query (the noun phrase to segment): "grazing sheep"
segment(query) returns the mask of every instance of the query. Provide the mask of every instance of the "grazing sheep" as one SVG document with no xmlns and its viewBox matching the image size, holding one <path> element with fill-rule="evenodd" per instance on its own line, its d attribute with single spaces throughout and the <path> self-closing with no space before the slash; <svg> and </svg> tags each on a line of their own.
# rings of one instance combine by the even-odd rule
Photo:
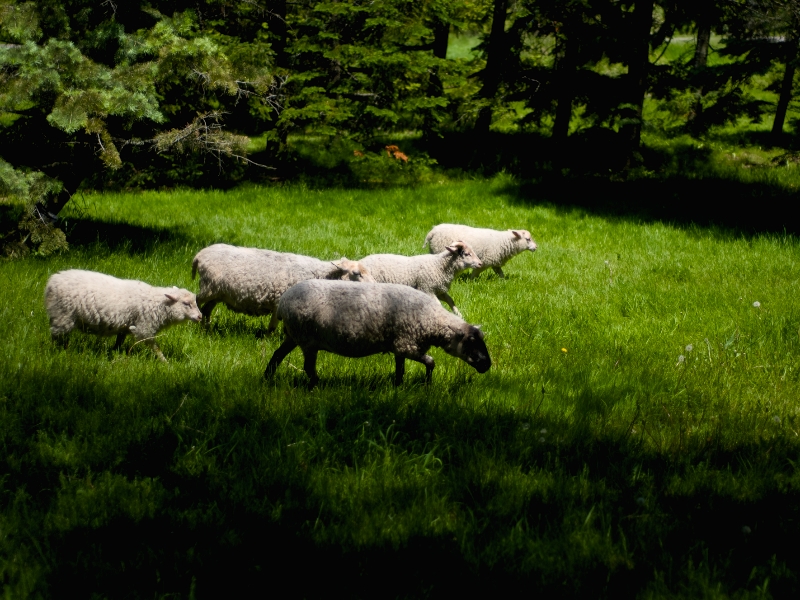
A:
<svg viewBox="0 0 800 600">
<path fill-rule="evenodd" d="M 401 385 L 407 358 L 426 365 L 426 377 L 429 382 L 435 365 L 433 358 L 426 353 L 431 346 L 441 347 L 449 354 L 465 361 L 480 373 L 486 372 L 492 365 L 481 330 L 445 310 L 438 301 L 427 294 L 404 285 L 392 284 L 364 284 L 356 286 L 342 282 L 309 280 L 293 286 L 281 297 L 277 313 L 284 323 L 285 341 L 274 353 L 265 371 L 265 378 L 273 375 L 281 362 L 295 347 L 300 346 L 304 356 L 304 369 L 310 379 L 311 389 L 317 384 L 316 360 L 318 351 L 322 350 L 349 357 L 360 357 L 386 352 L 394 353 L 396 366 L 394 384 Z"/>
<path fill-rule="evenodd" d="M 375 254 L 362 258 L 359 262 L 368 269 L 377 282 L 403 284 L 414 288 L 446 302 L 456 316 L 462 316 L 448 292 L 454 277 L 460 272 L 470 268 L 482 268 L 482 263 L 470 246 L 462 241 L 451 241 L 449 245 L 443 246 L 440 252 L 432 256 L 428 255 L 406 256 L 390 254 Z"/>
<path fill-rule="evenodd" d="M 537 245 L 527 230 L 507 230 L 503 231 L 465 226 L 454 224 L 441 224 L 434 227 L 427 235 L 423 247 L 429 244 L 431 254 L 441 252 L 451 239 L 460 239 L 468 243 L 483 263 L 483 266 L 472 271 L 471 278 L 476 278 L 486 269 L 491 267 L 500 278 L 505 277 L 501 267 L 509 260 L 518 254 L 526 250 L 533 252 L 537 249 Z"/>
<path fill-rule="evenodd" d="M 194 258 L 192 265 L 192 280 L 199 271 L 200 277 L 200 288 L 198 299 L 204 319 L 208 322 L 215 306 L 221 302 L 233 311 L 253 316 L 272 315 L 268 328 L 271 333 L 277 325 L 277 303 L 282 294 L 293 285 L 306 279 L 348 279 L 352 281 L 374 281 L 370 274 L 357 262 L 343 257 L 340 261 L 330 262 L 306 256 L 253 248 L 238 247 L 224 244 L 215 244 L 201 250 Z"/>
<path fill-rule="evenodd" d="M 47 282 L 44 297 L 46 310 L 49 315 L 51 334 L 54 341 L 61 340 L 66 348 L 68 341 L 68 335 L 74 328 L 104 336 L 117 335 L 115 350 L 120 347 L 129 333 L 138 341 L 146 342 L 162 362 L 167 361 L 154 339 L 157 333 L 164 328 L 188 320 L 199 322 L 202 316 L 197 306 L 194 294 L 187 290 L 177 288 L 155 287 L 138 280 L 125 280 L 101 273 L 81 270 L 67 270 L 52 275 Z"/>
</svg>

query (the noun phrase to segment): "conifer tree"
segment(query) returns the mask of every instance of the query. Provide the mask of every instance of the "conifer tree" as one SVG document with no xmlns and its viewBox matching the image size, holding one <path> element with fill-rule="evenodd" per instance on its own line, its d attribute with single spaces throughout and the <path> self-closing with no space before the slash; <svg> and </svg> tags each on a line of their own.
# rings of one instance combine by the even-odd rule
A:
<svg viewBox="0 0 800 600">
<path fill-rule="evenodd" d="M 19 239 L 6 231 L 6 246 L 11 239 L 17 249 L 23 248 L 22 241 L 38 244 L 40 253 L 66 246 L 63 234 L 53 225 L 60 211 L 84 179 L 100 169 L 119 169 L 125 148 L 148 147 L 157 152 L 206 152 L 218 160 L 228 157 L 245 160 L 247 138 L 224 130 L 218 97 L 226 96 L 241 101 L 254 96 L 267 97 L 273 82 L 266 64 L 258 59 L 231 61 L 220 41 L 200 34 L 195 10 L 163 14 L 147 2 L 120 5 L 77 0 L 68 4 L 43 0 L 22 3 L 0 0 L 0 195 L 24 201 L 26 208 L 19 227 Z M 164 101 L 178 98 L 177 105 Z"/>
</svg>

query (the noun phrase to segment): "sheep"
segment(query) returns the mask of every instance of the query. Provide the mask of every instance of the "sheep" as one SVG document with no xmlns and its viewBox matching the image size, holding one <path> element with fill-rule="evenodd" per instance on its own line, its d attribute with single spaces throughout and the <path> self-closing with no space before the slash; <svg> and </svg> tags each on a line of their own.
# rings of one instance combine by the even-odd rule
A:
<svg viewBox="0 0 800 600">
<path fill-rule="evenodd" d="M 285 340 L 274 353 L 265 370 L 264 378 L 271 378 L 284 358 L 299 345 L 304 355 L 304 369 L 310 380 L 309 385 L 312 389 L 319 380 L 316 370 L 317 353 L 322 350 L 349 357 L 361 357 L 389 351 L 395 355 L 395 386 L 402 384 L 406 358 L 422 363 L 426 368 L 426 381 L 430 382 L 435 364 L 433 358 L 426 354 L 431 346 L 441 347 L 449 354 L 465 361 L 480 373 L 488 372 L 491 362 L 482 331 L 447 311 L 436 299 L 425 293 L 400 284 L 384 283 L 353 285 L 338 281 L 309 280 L 299 283 L 288 290 L 279 301 L 278 314 L 284 325 Z"/>
<path fill-rule="evenodd" d="M 477 278 L 485 269 L 491 267 L 499 277 L 506 278 L 501 268 L 507 261 L 525 250 L 536 251 L 538 246 L 527 230 L 509 230 L 501 231 L 455 224 L 438 224 L 427 234 L 423 247 L 428 245 L 431 253 L 441 252 L 451 239 L 461 239 L 470 245 L 483 263 L 482 267 L 472 270 L 471 279 Z"/>
<path fill-rule="evenodd" d="M 390 254 L 376 254 L 363 257 L 359 262 L 368 269 L 377 282 L 403 284 L 414 288 L 446 302 L 456 316 L 462 316 L 448 292 L 454 277 L 460 272 L 470 268 L 482 268 L 482 263 L 470 246 L 462 241 L 451 241 L 449 245 L 443 247 L 439 253 L 432 256 L 428 255 L 406 256 Z"/>
<path fill-rule="evenodd" d="M 271 315 L 268 332 L 273 332 L 277 325 L 277 304 L 281 295 L 294 284 L 307 279 L 344 279 L 373 282 L 373 278 L 363 266 L 344 257 L 340 261 L 329 262 L 306 256 L 261 249 L 240 247 L 223 244 L 216 244 L 203 249 L 194 257 L 192 265 L 192 280 L 199 271 L 200 277 L 198 299 L 205 322 L 208 323 L 215 306 L 221 302 L 233 311 L 253 316 Z"/>
<path fill-rule="evenodd" d="M 115 349 L 119 349 L 129 333 L 138 341 L 147 343 L 162 362 L 167 361 L 154 339 L 157 333 L 164 328 L 188 320 L 199 322 L 202 316 L 193 293 L 185 289 L 161 287 L 155 287 L 141 281 L 120 279 L 103 273 L 75 269 L 58 272 L 50 277 L 45 287 L 44 300 L 50 323 L 51 336 L 54 342 L 61 341 L 66 349 L 68 342 L 68 335 L 74 328 L 103 336 L 117 335 Z"/>
</svg>

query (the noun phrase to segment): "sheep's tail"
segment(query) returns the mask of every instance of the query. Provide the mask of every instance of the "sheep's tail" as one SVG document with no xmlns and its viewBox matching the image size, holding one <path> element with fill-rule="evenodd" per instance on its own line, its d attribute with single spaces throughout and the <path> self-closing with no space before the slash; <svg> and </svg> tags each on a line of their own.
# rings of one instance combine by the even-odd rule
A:
<svg viewBox="0 0 800 600">
<path fill-rule="evenodd" d="M 431 240 L 433 236 L 433 230 L 431 230 L 427 235 L 424 243 L 423 244 L 422 248 L 424 248 L 429 245 Z"/>
<path fill-rule="evenodd" d="M 196 255 L 192 263 L 192 273 L 191 277 L 193 281 L 195 279 L 198 267 L 198 259 Z"/>
</svg>

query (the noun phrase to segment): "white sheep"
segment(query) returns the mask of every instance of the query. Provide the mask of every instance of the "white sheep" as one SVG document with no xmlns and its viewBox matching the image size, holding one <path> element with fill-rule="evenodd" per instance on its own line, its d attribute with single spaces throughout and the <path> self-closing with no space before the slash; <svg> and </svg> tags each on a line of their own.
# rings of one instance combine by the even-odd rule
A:
<svg viewBox="0 0 800 600">
<path fill-rule="evenodd" d="M 439 253 L 454 239 L 464 240 L 472 248 L 483 263 L 483 266 L 472 271 L 471 278 L 476 278 L 486 269 L 491 267 L 499 277 L 505 278 L 502 267 L 507 261 L 525 250 L 536 251 L 538 246 L 527 230 L 507 230 L 503 231 L 481 228 L 475 228 L 464 225 L 454 224 L 438 224 L 427 234 L 423 247 L 428 244 L 431 253 Z"/>
<path fill-rule="evenodd" d="M 481 269 L 482 263 L 470 246 L 462 241 L 452 241 L 434 255 L 407 256 L 391 254 L 376 254 L 363 257 L 359 262 L 367 268 L 377 282 L 403 284 L 414 288 L 446 302 L 456 316 L 462 316 L 449 293 L 450 285 L 457 274 L 469 268 Z"/>
<path fill-rule="evenodd" d="M 274 353 L 265 370 L 265 378 L 272 376 L 281 362 L 295 347 L 300 346 L 304 356 L 304 369 L 310 380 L 310 388 L 317 384 L 316 360 L 318 352 L 322 350 L 349 357 L 360 357 L 387 352 L 395 354 L 395 386 L 402 383 L 406 358 L 422 363 L 426 368 L 426 379 L 430 381 L 435 364 L 433 358 L 426 354 L 431 346 L 441 347 L 449 354 L 465 361 L 480 373 L 488 372 L 491 362 L 482 331 L 444 309 L 438 301 L 427 294 L 404 285 L 386 283 L 353 285 L 338 281 L 309 280 L 293 286 L 281 297 L 277 312 L 284 325 L 285 340 Z"/>
<path fill-rule="evenodd" d="M 141 281 L 120 279 L 103 273 L 81 270 L 67 270 L 52 275 L 47 282 L 44 295 L 45 306 L 49 317 L 52 338 L 67 346 L 69 333 L 75 328 L 102 336 L 117 335 L 115 350 L 120 347 L 129 333 L 138 341 L 148 344 L 161 361 L 167 361 L 155 341 L 156 334 L 162 329 L 187 320 L 199 322 L 202 316 L 193 293 L 185 289 L 161 287 L 155 287 Z"/>
<path fill-rule="evenodd" d="M 375 281 L 362 265 L 343 257 L 340 261 L 329 262 L 306 256 L 261 249 L 240 247 L 223 244 L 216 244 L 203 249 L 194 257 L 192 265 L 192 279 L 200 272 L 200 289 L 197 296 L 205 320 L 209 322 L 212 311 L 220 301 L 233 311 L 253 316 L 271 315 L 268 331 L 273 331 L 277 325 L 277 303 L 283 293 L 293 285 L 307 279 L 348 279 L 352 281 Z"/>
</svg>

